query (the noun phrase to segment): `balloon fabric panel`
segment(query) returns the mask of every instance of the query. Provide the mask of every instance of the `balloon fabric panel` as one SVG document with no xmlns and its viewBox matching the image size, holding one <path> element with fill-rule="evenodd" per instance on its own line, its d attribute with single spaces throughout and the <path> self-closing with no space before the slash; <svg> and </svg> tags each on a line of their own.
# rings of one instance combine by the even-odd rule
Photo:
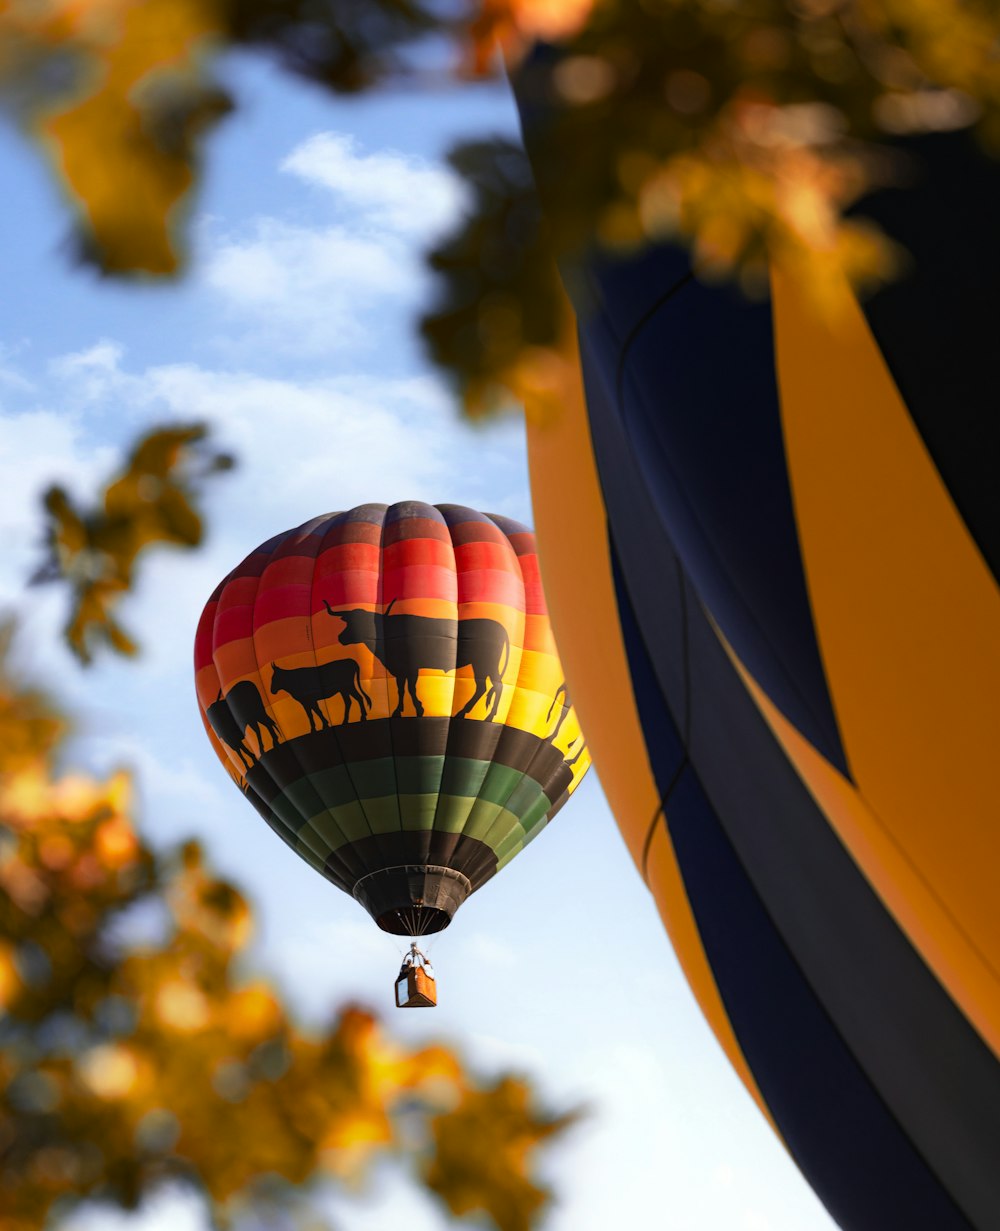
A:
<svg viewBox="0 0 1000 1231">
<path fill-rule="evenodd" d="M 601 494 L 575 339 L 570 337 L 565 358 L 568 377 L 561 415 L 528 420 L 527 440 L 533 502 L 550 598 L 554 596 L 553 622 L 568 672 L 584 684 L 583 700 L 589 711 L 588 738 L 601 765 L 602 788 L 613 808 L 627 846 L 650 887 L 686 978 L 728 1058 L 763 1114 L 778 1133 L 723 1007 L 682 883 L 665 827 L 657 824 L 662 810 L 635 704 L 634 688 L 618 629 L 618 614 L 607 539 L 607 512 Z M 602 640 L 599 681 L 593 651 L 594 640 L 604 630 L 611 634 Z"/>
<path fill-rule="evenodd" d="M 588 386 L 594 442 L 599 449 L 612 523 L 630 528 L 646 518 L 641 548 L 629 528 L 622 534 L 622 549 L 630 563 L 629 579 L 643 598 L 644 626 L 655 629 L 653 677 L 671 700 L 671 708 L 685 733 L 684 744 L 692 744 L 690 709 L 694 701 L 690 671 L 690 638 L 702 617 L 699 601 L 686 582 L 676 585 L 681 575 L 679 562 L 660 523 L 643 503 L 643 482 L 636 474 L 626 438 L 616 426 L 614 412 L 601 396 L 607 384 L 595 385 Z M 642 714 L 647 744 L 657 776 L 669 820 L 671 815 L 670 786 L 677 781 L 677 769 L 683 765 L 681 741 L 671 725 L 669 737 L 648 710 Z M 748 749 L 738 756 L 724 755 L 717 774 L 711 780 L 716 790 L 732 781 L 734 770 L 745 765 L 758 765 L 760 771 L 739 791 L 732 791 L 725 817 L 740 813 L 741 801 L 768 797 L 769 779 L 760 755 L 766 748 L 751 755 Z M 809 1156 L 809 1143 L 793 1135 L 788 1142 L 806 1173 L 818 1184 L 814 1167 L 824 1168 L 826 1146 L 817 1148 L 815 1157 Z M 719 720 L 732 712 L 733 698 L 712 708 L 705 753 L 713 755 L 720 742 Z M 785 1095 L 782 1086 L 766 1082 L 758 1051 L 754 1058 L 754 1071 L 765 1098 L 774 1098 L 774 1089 Z M 773 799 L 763 815 L 785 816 L 789 811 L 789 801 Z M 861 1176 L 880 1154 L 861 1152 L 854 1174 Z M 820 890 L 831 877 L 829 858 L 820 859 L 818 883 Z M 788 1140 L 787 1094 L 784 1117 L 777 1116 L 782 1100 L 769 1104 Z M 644 671 L 632 670 L 633 686 L 641 696 L 647 676 Z M 862 960 L 871 943 L 871 934 L 860 940 L 855 960 Z M 819 923 L 807 931 L 822 938 L 830 926 Z M 867 1184 L 857 1203 L 859 1211 L 868 1210 Z M 793 861 L 793 851 L 782 844 L 780 858 Z M 877 963 L 872 975 L 877 992 L 882 970 Z M 806 1091 L 802 1082 L 789 1083 L 792 1093 Z M 759 821 L 750 822 L 763 834 L 772 827 Z M 815 961 L 823 961 L 822 946 L 809 968 L 815 978 Z M 809 809 L 803 800 L 791 810 L 793 815 Z M 802 921 L 791 927 L 790 936 L 804 931 Z M 905 1033 L 912 1019 L 904 1015 L 900 1029 Z M 859 880 L 852 867 L 845 874 L 848 880 Z M 882 993 L 893 1008 L 893 995 L 885 988 Z M 933 1072 L 933 1047 L 926 1065 Z M 985 1079 L 989 1081 L 992 1065 L 985 1064 Z M 691 898 L 697 916 L 700 899 Z M 781 1016 L 773 1004 L 770 1009 L 776 1020 Z M 702 886 L 699 892 L 710 893 L 710 886 Z M 976 1039 L 968 1045 L 978 1053 Z M 825 829 L 816 829 L 816 837 L 822 837 Z M 745 1046 L 744 1034 L 738 1030 L 737 1035 Z"/>
<path fill-rule="evenodd" d="M 619 568 L 617 610 L 603 606 L 585 630 L 571 616 L 593 582 L 594 559 L 580 575 L 563 564 L 575 550 L 572 529 L 542 493 L 558 486 L 561 502 L 580 499 L 577 469 L 562 466 L 568 431 L 529 416 L 529 450 L 546 579 L 570 680 L 601 771 L 614 783 L 614 740 L 602 702 L 608 680 L 589 650 L 595 635 L 625 645 L 637 716 L 667 822 L 645 802 L 636 814 L 621 783 L 607 792 L 726 1052 L 769 1109 L 792 1154 L 844 1228 L 997 1226 L 1000 1069 L 988 1043 L 1000 1025 L 987 950 L 995 894 L 982 886 L 996 862 L 995 795 L 984 750 L 996 744 L 997 587 L 983 560 L 997 526 L 996 491 L 971 443 L 995 444 L 996 347 L 997 302 L 974 258 L 994 253 L 995 235 L 982 242 L 942 216 L 940 195 L 934 209 L 900 204 L 918 255 L 941 245 L 957 259 L 926 261 L 863 307 L 898 389 L 895 409 L 878 393 L 872 365 L 810 317 L 808 305 L 777 288 L 774 305 L 744 303 L 725 290 L 692 284 L 682 254 L 666 248 L 573 271 L 572 285 L 590 280 L 579 327 L 589 418 L 568 430 L 590 437 L 600 484 L 588 523 L 606 531 Z M 961 330 L 963 313 L 974 341 L 950 351 L 932 333 L 942 309 L 901 309 L 906 285 L 929 302 L 938 286 L 951 314 L 941 336 Z M 747 496 L 754 475 L 777 474 L 786 513 L 762 517 Z M 738 492 L 760 541 L 743 542 L 725 500 Z M 985 210 L 997 166 L 980 174 L 965 167 L 963 181 Z M 819 666 L 819 678 L 792 665 L 804 641 L 787 633 L 792 614 Z M 954 381 L 964 403 L 953 427 L 948 421 L 948 376 L 959 355 L 969 359 Z M 953 873 L 972 890 L 948 928 L 943 922 Z M 773 566 L 768 547 L 777 526 L 796 572 Z M 911 638 L 923 648 L 904 672 L 893 667 Z M 858 536 L 853 556 L 831 546 L 844 529 Z M 699 973 L 698 944 L 711 968 L 715 991 Z M 886 409 L 903 427 L 887 448 Z M 885 648 L 874 660 L 858 652 L 870 638 Z M 835 726 L 818 730 L 819 699 Z M 737 440 L 745 473 L 732 479 Z M 942 788 L 918 798 L 924 778 Z M 544 206 L 546 165 L 536 168 Z M 826 446 L 802 448 L 810 432 Z M 921 729 L 933 743 L 916 753 Z"/>
<path fill-rule="evenodd" d="M 877 1187 L 885 1187 L 885 1175 L 907 1174 L 905 1167 L 900 1173 L 901 1159 L 909 1158 L 914 1165 L 916 1173 L 927 1174 L 924 1165 L 905 1136 L 899 1133 L 891 1116 L 887 1117 L 881 1103 L 869 1116 L 870 1122 L 863 1131 L 853 1134 L 870 1142 L 868 1134 L 875 1131 L 872 1126 L 879 1123 L 892 1125 L 900 1140 L 894 1141 L 891 1133 L 887 1133 L 882 1149 L 869 1152 L 861 1151 L 856 1161 L 858 1167 L 848 1173 L 853 1177 L 851 1184 L 837 1183 L 835 1175 L 828 1170 L 827 1156 L 830 1146 L 823 1134 L 832 1133 L 838 1142 L 838 1149 L 851 1148 L 847 1138 L 851 1136 L 851 1116 L 842 1117 L 839 1112 L 850 1102 L 845 1098 L 840 1107 L 823 1108 L 820 1115 L 807 1098 L 795 1107 L 796 1089 L 806 1089 L 790 1078 L 783 1064 L 781 1049 L 773 1050 L 770 1045 L 765 1049 L 772 1057 L 771 1063 L 764 1063 L 759 1047 L 754 1045 L 753 1030 L 748 1034 L 747 1014 L 762 1013 L 761 1024 L 770 1023 L 775 1030 L 783 1018 L 781 1007 L 765 997 L 749 995 L 742 1006 L 735 998 L 731 986 L 722 990 L 731 998 L 726 1008 L 735 1014 L 741 1044 L 751 1049 L 755 1075 L 765 1086 L 765 1096 L 774 1101 L 773 1111 L 780 1116 L 779 1127 L 792 1132 L 792 1138 L 789 1144 L 794 1156 L 812 1181 L 822 1188 L 827 1182 L 822 1178 L 825 1174 L 837 1190 L 824 1193 L 829 1205 L 839 1211 L 846 1227 L 887 1226 L 881 1201 L 875 1201 L 876 1214 L 874 1221 L 870 1220 L 872 1194 Z M 636 552 L 638 586 L 652 596 L 663 589 L 662 579 L 676 572 L 676 557 L 664 559 L 658 553 L 663 549 L 657 549 L 657 568 L 651 568 L 648 550 L 645 560 Z M 937 1195 L 929 1194 L 921 1208 L 925 1214 L 932 1210 L 941 1215 L 936 1222 L 917 1222 L 913 1225 L 936 1226 L 966 1225 L 964 1219 L 956 1215 L 953 1202 L 939 1191 Z M 693 902 L 702 927 L 706 926 L 704 912 L 708 907 L 707 898 L 712 897 L 724 906 L 727 898 L 711 885 L 699 886 L 688 882 L 688 894 L 698 893 Z M 616 460 L 608 459 L 618 480 L 612 487 L 620 498 L 626 491 L 629 498 L 635 498 L 642 484 L 629 483 L 627 473 L 622 471 L 623 461 L 619 455 Z M 655 626 L 657 644 L 662 647 L 671 645 L 670 620 L 664 622 L 663 613 L 666 608 L 661 597 Z M 822 1048 L 816 1039 L 800 1035 L 795 1039 L 794 1047 L 811 1055 L 813 1063 L 822 1066 Z M 848 1058 L 848 1068 L 853 1067 L 860 1075 L 854 1083 L 859 1098 L 864 1099 L 864 1088 L 868 1084 L 863 1070 L 857 1070 L 855 1062 Z M 723 978 L 718 950 L 714 942 L 710 955 L 717 979 Z M 571 642 L 564 639 L 564 645 L 571 645 L 569 654 L 572 667 L 578 668 L 580 661 L 587 661 L 588 655 L 572 651 Z M 593 697 L 585 675 L 581 676 L 577 668 L 573 676 L 585 696 Z M 663 780 L 668 783 L 675 778 L 677 760 L 675 756 L 669 759 L 672 766 L 665 766 Z M 656 726 L 645 712 L 642 719 L 647 728 L 647 739 L 656 733 Z M 633 687 L 638 687 L 640 680 L 648 679 L 648 667 L 633 674 Z M 655 761 L 663 740 L 647 745 Z M 598 708 L 592 705 L 592 726 L 599 726 Z M 673 678 L 683 683 L 686 667 L 679 677 L 674 663 Z M 815 1022 L 827 1022 L 825 1013 L 813 1014 Z M 752 972 L 751 955 L 744 955 L 748 970 Z M 796 968 L 793 963 L 789 968 L 786 953 L 784 965 L 794 972 Z M 793 993 L 797 983 L 791 981 L 788 994 Z M 830 1126 L 840 1124 L 841 1137 L 836 1137 L 837 1129 Z M 972 1045 L 974 1050 L 981 1047 L 973 1036 Z M 632 544 L 632 536 L 626 534 L 625 543 Z M 923 1183 L 917 1179 L 915 1186 L 918 1191 Z M 890 1200 L 896 1186 L 889 1186 Z M 659 581 L 658 585 L 649 579 L 651 574 Z M 649 549 L 650 539 L 646 534 L 645 543 Z M 595 403 L 592 397 L 591 410 L 593 416 Z M 933 1054 L 928 1065 L 934 1068 Z M 679 701 L 680 709 L 683 714 L 684 703 Z M 680 608 L 675 601 L 674 610 L 679 612 Z M 980 1139 L 989 1140 L 988 1133 Z M 596 431 L 600 424 L 592 423 Z M 605 446 L 611 437 L 605 436 Z M 546 481 L 553 481 L 550 473 Z M 801 997 L 802 991 L 794 994 Z"/>
<path fill-rule="evenodd" d="M 619 607 L 623 636 L 637 684 L 636 703 L 646 732 L 659 734 L 663 758 L 662 780 L 667 830 L 725 1006 L 775 1121 L 834 1217 L 865 1231 L 873 1231 L 933 1214 L 935 1227 L 957 1231 L 970 1226 L 927 1169 L 925 1162 L 903 1134 L 809 985 L 763 905 L 692 768 L 659 689 L 619 574 Z M 885 1174 L 895 1175 L 900 1187 L 884 1185 Z M 842 1177 L 853 1177 L 849 1190 Z"/>
<path fill-rule="evenodd" d="M 434 930 L 446 924 L 464 896 L 484 883 L 537 833 L 578 783 L 590 761 L 578 723 L 568 704 L 542 597 L 532 533 L 516 523 L 463 508 L 407 502 L 393 506 L 371 505 L 313 520 L 253 551 L 210 598 L 199 626 L 195 657 L 199 701 L 214 748 L 235 781 L 278 834 L 324 876 L 355 896 L 390 930 Z M 406 901 L 391 910 L 383 899 L 402 893 Z"/>
<path fill-rule="evenodd" d="M 650 569 L 651 530 L 646 531 L 643 554 L 633 549 L 631 534 L 622 535 L 630 550 L 627 574 L 647 597 L 643 626 L 657 629 L 651 648 L 662 687 L 667 686 L 672 708 L 688 731 L 686 742 L 699 773 L 716 764 L 708 780 L 712 791 L 725 797 L 719 813 L 731 828 L 743 815 L 743 852 L 756 860 L 757 876 L 769 875 L 768 907 L 773 917 L 786 919 L 783 935 L 800 953 L 803 939 L 819 938 L 813 953 L 804 960 L 813 986 L 827 986 L 826 1008 L 842 1026 L 854 1017 L 849 1000 L 852 983 L 861 1002 L 870 1005 L 851 1041 L 895 1114 L 948 1174 L 950 1185 L 972 1209 L 983 1210 L 1000 1199 L 987 1179 L 986 1159 L 971 1186 L 962 1174 L 970 1157 L 996 1137 L 1000 1124 L 984 1135 L 974 1130 L 981 1123 L 989 1126 L 992 1097 L 982 1101 L 982 1092 L 996 1084 L 996 1065 L 984 1054 L 981 1044 L 953 1014 L 941 992 L 921 977 L 925 968 L 908 963 L 908 948 L 892 950 L 893 924 L 861 906 L 867 889 L 854 868 L 846 866 L 838 881 L 832 847 L 810 849 L 828 833 L 823 820 L 803 829 L 810 809 L 771 792 L 774 785 L 788 777 L 776 762 L 770 771 L 767 744 L 747 745 L 742 733 L 728 747 L 722 731 L 732 731 L 737 694 L 724 690 L 701 729 L 686 716 L 700 694 L 691 677 L 691 639 L 701 627 L 699 601 L 693 594 L 684 606 L 662 596 L 679 563 L 664 541 L 657 568 Z M 613 524 L 636 524 L 630 511 L 641 483 L 624 437 L 624 449 L 600 469 Z M 852 958 L 839 972 L 829 962 L 840 950 L 829 948 L 826 939 L 834 919 L 840 919 L 840 934 L 849 922 L 857 931 Z M 770 1106 L 790 1146 L 811 1178 L 826 1155 L 807 1158 L 807 1143 L 791 1134 L 772 1100 Z M 916 1070 L 896 1075 L 896 1060 L 912 1054 L 914 1042 L 907 1037 L 917 1019 L 927 1054 Z M 677 686 L 678 653 L 666 653 L 672 638 L 663 616 L 672 610 L 678 622 L 673 640 L 684 647 L 685 679 Z M 780 819 L 798 818 L 771 855 L 762 841 Z M 591 417 L 598 443 L 600 416 L 613 413 L 601 396 L 606 383 L 591 398 Z M 954 1089 L 962 1088 L 967 1132 L 954 1117 Z M 968 1070 L 964 1081 L 943 1073 L 942 1056 Z M 871 1207 L 867 1190 L 857 1195 L 856 1220 Z M 810 885 L 810 894 L 798 903 L 788 895 L 802 883 Z M 770 798 L 770 806 L 757 816 L 746 802 Z M 873 962 L 881 935 L 891 949 Z M 765 1074 L 754 1067 L 763 1094 L 769 1098 Z M 739 791 L 740 770 L 756 767 Z M 790 865 L 799 870 L 793 883 L 781 871 Z M 935 1018 L 945 1035 L 932 1042 Z M 802 880 L 811 860 L 815 862 L 815 876 Z M 939 1077 L 946 1088 L 934 1090 Z M 664 801 L 670 818 L 670 799 Z"/>
<path fill-rule="evenodd" d="M 582 321 L 587 355 L 602 368 L 605 391 L 620 407 L 620 421 L 658 519 L 671 526 L 674 548 L 721 627 L 790 718 L 842 773 L 847 771 L 812 624 L 787 476 L 773 356 L 773 338 L 768 304 L 749 305 L 736 289 L 704 287 L 686 271 L 679 279 L 675 269 L 660 298 L 649 305 L 651 281 L 645 258 L 617 265 L 608 290 L 596 280 L 588 287 L 593 303 Z M 747 396 L 753 397 L 754 414 L 744 412 Z"/>
<path fill-rule="evenodd" d="M 964 524 L 892 380 L 861 313 L 856 310 L 833 339 L 810 323 L 793 288 L 775 282 L 775 314 L 781 325 L 778 355 L 789 458 L 819 634 L 859 791 L 870 809 L 876 839 L 886 834 L 897 853 L 885 868 L 863 830 L 859 835 L 868 853 L 865 871 L 908 928 L 926 935 L 923 952 L 962 1008 L 1000 1055 L 1000 932 L 993 871 L 1000 857 L 996 784 L 997 741 L 1000 729 L 1000 588 Z M 893 887 L 900 876 L 931 888 L 920 907 Z M 852 494 L 850 504 L 831 517 L 831 507 L 845 484 Z M 863 431 L 866 449 L 852 447 Z"/>
<path fill-rule="evenodd" d="M 996 411 L 1000 364 L 996 340 L 1000 333 L 1000 302 L 995 274 L 1000 268 L 1000 229 L 996 224 L 1000 185 L 1000 162 L 986 151 L 971 132 L 929 134 L 897 141 L 898 183 L 864 198 L 855 208 L 858 213 L 884 227 L 909 255 L 898 276 L 865 300 L 861 306 L 897 387 L 963 520 L 996 577 L 1000 577 L 1000 418 Z"/>
</svg>

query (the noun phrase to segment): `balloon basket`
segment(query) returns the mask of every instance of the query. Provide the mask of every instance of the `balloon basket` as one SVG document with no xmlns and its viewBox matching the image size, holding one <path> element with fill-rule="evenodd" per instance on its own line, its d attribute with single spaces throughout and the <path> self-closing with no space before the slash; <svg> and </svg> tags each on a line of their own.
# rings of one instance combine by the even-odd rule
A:
<svg viewBox="0 0 1000 1231">
<path fill-rule="evenodd" d="M 410 951 L 404 959 L 395 983 L 395 992 L 396 1006 L 400 1008 L 433 1007 L 437 1004 L 437 991 L 435 975 L 427 958 L 417 947 L 415 943 L 411 943 Z"/>
</svg>

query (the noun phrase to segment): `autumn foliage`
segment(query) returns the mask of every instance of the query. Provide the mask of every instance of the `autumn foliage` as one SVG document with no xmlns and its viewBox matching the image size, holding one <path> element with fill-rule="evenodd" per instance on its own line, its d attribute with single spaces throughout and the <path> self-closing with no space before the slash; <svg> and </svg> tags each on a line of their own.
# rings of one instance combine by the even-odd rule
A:
<svg viewBox="0 0 1000 1231">
<path fill-rule="evenodd" d="M 4 1231 L 39 1231 L 89 1197 L 132 1209 L 167 1179 L 196 1187 L 215 1223 L 238 1222 L 242 1212 L 289 1226 L 324 1226 L 316 1197 L 325 1184 L 359 1178 L 377 1157 L 407 1158 L 415 1174 L 452 1214 L 483 1213 L 502 1231 L 528 1231 L 550 1196 L 532 1177 L 536 1148 L 569 1119 L 538 1112 L 530 1086 L 515 1077 L 481 1085 L 445 1046 L 408 1047 L 393 1041 L 368 1011 L 343 1007 L 321 1033 L 303 1031 L 272 981 L 248 972 L 245 952 L 253 930 L 252 909 L 243 894 L 211 869 L 196 842 L 165 855 L 153 850 L 135 828 L 129 776 L 121 772 L 104 781 L 56 769 L 67 726 L 54 701 L 11 673 L 7 629 L 0 677 L 0 1206 Z M 155 921 L 155 939 L 129 944 L 129 919 L 138 911 Z"/>
<path fill-rule="evenodd" d="M 1000 150 L 1000 14 L 993 0 L 471 0 L 449 6 L 410 0 L 0 0 L 0 84 L 50 157 L 71 203 L 81 252 L 109 273 L 169 274 L 182 263 L 185 212 L 200 166 L 202 135 L 234 104 L 215 76 L 217 58 L 230 47 L 249 49 L 339 93 L 356 93 L 388 80 L 462 78 L 497 71 L 499 48 L 531 99 L 532 52 L 539 42 L 559 45 L 559 62 L 540 87 L 553 119 L 532 153 L 537 165 L 560 167 L 555 190 L 546 196 L 546 247 L 565 262 L 597 247 L 619 250 L 666 238 L 691 246 L 700 278 L 736 277 L 748 294 L 763 294 L 774 262 L 805 282 L 821 310 L 835 312 L 847 286 L 864 289 L 891 278 L 904 258 L 880 231 L 850 216 L 852 203 L 897 175 L 891 142 L 921 132 L 973 127 L 986 146 Z M 507 206 L 495 195 L 433 259 L 441 274 L 441 300 L 424 322 L 433 355 L 451 373 L 470 413 L 553 386 L 566 324 L 557 307 L 554 264 L 536 261 L 537 236 L 528 227 L 513 276 L 498 269 L 483 241 L 496 237 L 497 212 L 518 211 L 524 185 L 514 176 Z M 480 189 L 486 144 L 456 151 L 452 163 Z M 492 148 L 500 179 L 510 150 L 500 142 Z"/>
<path fill-rule="evenodd" d="M 232 467 L 232 457 L 209 449 L 203 425 L 173 426 L 151 430 L 135 444 L 121 473 L 114 476 L 91 508 L 79 508 L 62 486 L 52 485 L 43 496 L 47 519 L 45 533 L 46 558 L 32 579 L 36 583 L 65 582 L 70 590 L 70 614 L 64 630 L 68 645 L 81 662 L 90 663 L 97 646 L 105 644 L 122 654 L 133 655 L 139 647 L 117 619 L 117 605 L 135 583 L 140 560 L 150 548 L 168 546 L 185 549 L 195 548 L 202 542 L 203 524 L 196 503 L 205 477 Z"/>
</svg>

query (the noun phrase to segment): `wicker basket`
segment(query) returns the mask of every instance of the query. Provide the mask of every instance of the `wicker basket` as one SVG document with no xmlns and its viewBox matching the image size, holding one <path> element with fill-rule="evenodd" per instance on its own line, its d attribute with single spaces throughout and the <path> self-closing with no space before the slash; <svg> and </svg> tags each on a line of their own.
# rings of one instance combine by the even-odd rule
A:
<svg viewBox="0 0 1000 1231">
<path fill-rule="evenodd" d="M 413 942 L 410 948 L 410 952 L 404 959 L 395 983 L 396 1006 L 401 1008 L 418 1007 L 434 1007 L 437 1002 L 437 990 L 434 972 L 428 960 Z"/>
</svg>

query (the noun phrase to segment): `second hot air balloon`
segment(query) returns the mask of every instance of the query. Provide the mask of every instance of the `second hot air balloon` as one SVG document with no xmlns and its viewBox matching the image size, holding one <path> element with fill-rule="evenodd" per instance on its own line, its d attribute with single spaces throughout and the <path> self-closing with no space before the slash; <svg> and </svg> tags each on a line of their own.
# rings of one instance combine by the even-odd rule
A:
<svg viewBox="0 0 1000 1231">
<path fill-rule="evenodd" d="M 589 765 L 589 755 L 565 689 L 541 589 L 533 533 L 514 521 L 458 506 L 408 503 L 370 504 L 316 518 L 261 545 L 224 579 L 203 609 L 195 645 L 196 686 L 201 712 L 215 751 L 244 794 L 275 832 L 317 871 L 360 902 L 384 931 L 417 937 L 444 929 L 461 903 L 525 847 L 573 792 Z"/>
</svg>

